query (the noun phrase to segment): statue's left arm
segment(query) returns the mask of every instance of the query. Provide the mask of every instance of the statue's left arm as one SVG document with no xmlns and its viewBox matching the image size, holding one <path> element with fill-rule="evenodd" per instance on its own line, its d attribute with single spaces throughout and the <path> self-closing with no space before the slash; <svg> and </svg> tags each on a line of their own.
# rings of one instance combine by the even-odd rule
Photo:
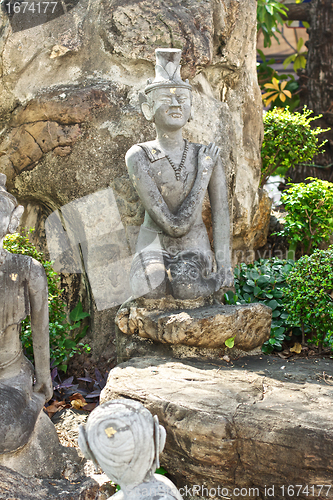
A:
<svg viewBox="0 0 333 500">
<path fill-rule="evenodd" d="M 231 261 L 231 231 L 228 198 L 228 192 L 226 178 L 220 157 L 219 157 L 216 163 L 209 183 L 208 190 L 211 206 L 214 244 L 214 248 L 217 265 L 217 269 L 222 279 L 221 286 L 233 286 L 233 273 Z"/>
<path fill-rule="evenodd" d="M 48 294 L 47 278 L 43 266 L 32 258 L 29 285 L 28 283 L 31 314 L 31 326 L 32 332 L 36 382 L 34 386 L 34 392 L 44 393 L 46 401 L 50 400 L 53 394 L 52 383 L 50 373 L 49 329 Z"/>
</svg>

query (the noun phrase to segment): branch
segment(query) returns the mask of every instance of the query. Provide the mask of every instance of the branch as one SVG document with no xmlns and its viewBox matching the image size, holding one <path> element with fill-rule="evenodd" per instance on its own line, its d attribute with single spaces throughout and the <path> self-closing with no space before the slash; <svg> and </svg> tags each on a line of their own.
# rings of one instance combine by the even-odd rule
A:
<svg viewBox="0 0 333 500">
<path fill-rule="evenodd" d="M 311 4 L 308 3 L 304 4 L 284 4 L 284 7 L 286 7 L 290 10 L 288 10 L 286 16 L 282 15 L 282 17 L 288 19 L 286 20 L 291 20 L 302 21 L 311 22 L 310 11 L 310 5 Z"/>
</svg>

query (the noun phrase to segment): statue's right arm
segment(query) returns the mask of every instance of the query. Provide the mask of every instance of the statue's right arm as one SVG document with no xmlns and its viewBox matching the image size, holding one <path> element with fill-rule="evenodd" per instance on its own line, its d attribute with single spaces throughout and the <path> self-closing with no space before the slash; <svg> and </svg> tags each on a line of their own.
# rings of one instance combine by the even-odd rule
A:
<svg viewBox="0 0 333 500">
<path fill-rule="evenodd" d="M 198 211 L 201 211 L 203 199 L 205 194 L 210 176 L 199 171 L 191 191 L 175 214 L 170 211 L 152 176 L 150 172 L 150 163 L 145 153 L 141 147 L 135 145 L 126 153 L 126 163 L 130 177 L 135 188 L 145 209 L 157 225 L 162 228 L 165 233 L 172 237 L 181 237 L 188 233 L 197 218 Z"/>
<path fill-rule="evenodd" d="M 32 258 L 29 283 L 28 284 L 31 313 L 31 324 L 33 343 L 36 382 L 34 386 L 34 392 L 43 393 L 46 401 L 50 400 L 53 394 L 52 383 L 50 373 L 49 329 L 48 294 L 47 278 L 43 266 Z"/>
</svg>

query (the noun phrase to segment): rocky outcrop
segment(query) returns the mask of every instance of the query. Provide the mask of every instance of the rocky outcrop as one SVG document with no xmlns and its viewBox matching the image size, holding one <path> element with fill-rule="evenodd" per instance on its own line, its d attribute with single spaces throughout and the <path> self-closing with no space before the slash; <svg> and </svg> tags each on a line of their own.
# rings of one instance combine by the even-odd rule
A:
<svg viewBox="0 0 333 500">
<path fill-rule="evenodd" d="M 294 493 L 286 494 L 289 485 L 304 485 L 300 490 L 295 488 L 298 498 L 305 500 L 314 491 L 314 495 L 320 496 L 318 485 L 327 485 L 321 490 L 322 498 L 333 498 L 332 479 L 333 428 L 331 414 L 333 399 L 333 373 L 331 364 L 326 360 L 284 360 L 272 357 L 247 357 L 229 364 L 225 362 L 177 361 L 171 358 L 136 358 L 111 370 L 107 384 L 101 395 L 101 403 L 116 398 L 130 398 L 139 401 L 157 416 L 167 432 L 166 448 L 161 457 L 161 464 L 168 471 L 181 493 L 186 494 L 185 487 L 200 486 L 196 493 L 201 497 L 260 499 L 273 498 L 277 500 L 294 497 Z M 219 487 L 220 495 L 212 492 Z"/>
<path fill-rule="evenodd" d="M 255 62 L 256 46 L 256 1 L 242 2 L 238 0 L 209 1 L 189 0 L 180 4 L 177 0 L 156 2 L 149 0 L 80 0 L 65 13 L 43 24 L 15 31 L 5 13 L 0 11 L 0 171 L 7 175 L 9 188 L 26 207 L 25 223 L 36 227 L 36 239 L 45 241 L 45 220 L 54 212 L 63 223 L 61 208 L 105 189 L 112 190 L 122 227 L 120 239 L 106 227 L 92 241 L 104 249 L 90 268 L 99 269 L 102 276 L 103 255 L 124 255 L 124 240 L 129 259 L 133 248 L 132 236 L 128 236 L 128 229 L 142 223 L 143 209 L 128 179 L 123 156 L 132 144 L 151 139 L 154 134 L 153 126 L 142 118 L 139 105 L 139 92 L 144 88 L 147 78 L 153 76 L 154 52 L 155 47 L 181 47 L 183 51 L 183 78 L 189 78 L 193 88 L 193 119 L 187 126 L 186 137 L 193 142 L 207 143 L 214 141 L 220 146 L 229 184 L 230 204 L 233 198 L 235 228 L 234 247 L 245 252 L 260 244 L 265 225 L 265 210 L 258 194 L 260 166 L 260 142 L 262 133 L 261 98 L 257 82 Z M 76 265 L 59 264 L 71 309 L 81 298 L 91 313 L 96 355 L 111 352 L 108 346 L 116 309 L 124 298 L 100 306 L 96 303 L 84 251 L 88 231 L 83 224 L 76 244 Z M 58 244 L 59 261 L 68 248 Z M 90 256 L 95 253 L 90 241 L 87 247 Z M 113 275 L 108 280 L 113 283 L 122 278 Z M 254 219 L 256 228 L 255 235 L 252 228 Z"/>
</svg>

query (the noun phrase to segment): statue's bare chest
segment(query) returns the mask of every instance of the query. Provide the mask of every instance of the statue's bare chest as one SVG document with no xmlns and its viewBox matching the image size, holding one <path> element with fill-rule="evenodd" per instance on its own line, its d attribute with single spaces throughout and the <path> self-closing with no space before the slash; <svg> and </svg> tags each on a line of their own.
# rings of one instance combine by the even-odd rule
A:
<svg viewBox="0 0 333 500">
<path fill-rule="evenodd" d="M 175 171 L 168 159 L 165 157 L 158 160 L 150 164 L 150 171 L 158 188 L 166 203 L 171 211 L 176 211 L 191 191 L 197 174 L 197 155 L 195 149 L 190 147 L 187 156 L 178 178 Z M 174 164 L 178 166 L 179 162 Z"/>
</svg>

